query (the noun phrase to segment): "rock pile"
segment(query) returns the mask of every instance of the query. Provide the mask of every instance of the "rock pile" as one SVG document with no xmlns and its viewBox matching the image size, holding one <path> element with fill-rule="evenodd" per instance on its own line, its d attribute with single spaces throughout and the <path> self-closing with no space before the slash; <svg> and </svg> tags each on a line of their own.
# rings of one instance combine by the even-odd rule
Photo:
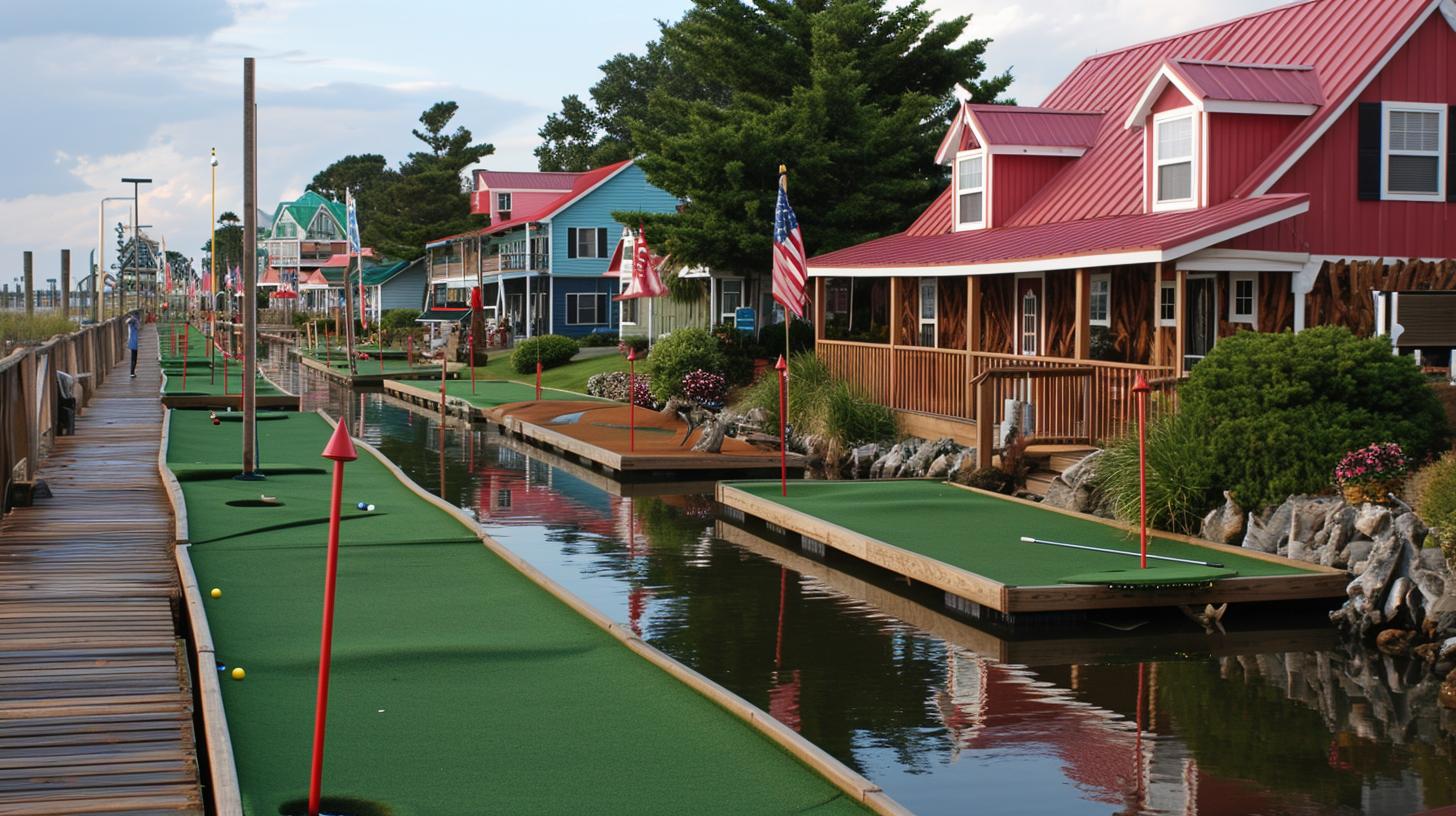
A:
<svg viewBox="0 0 1456 816">
<path fill-rule="evenodd" d="M 1099 450 L 1093 452 L 1053 479 L 1042 502 L 1055 507 L 1108 518 L 1113 518 L 1111 502 L 1096 486 L 1099 465 L 1103 452 Z"/>
</svg>

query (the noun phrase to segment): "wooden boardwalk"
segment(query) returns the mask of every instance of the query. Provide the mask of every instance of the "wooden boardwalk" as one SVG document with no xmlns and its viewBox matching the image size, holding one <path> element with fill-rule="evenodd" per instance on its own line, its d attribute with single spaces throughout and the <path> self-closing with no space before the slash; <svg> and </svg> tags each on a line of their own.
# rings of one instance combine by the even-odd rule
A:
<svg viewBox="0 0 1456 816">
<path fill-rule="evenodd" d="M 203 813 L 188 667 L 176 633 L 172 606 L 179 587 L 173 559 L 173 521 L 157 466 L 162 415 L 155 330 L 144 330 L 137 379 L 127 377 L 124 361 L 101 388 L 77 424 L 77 435 L 60 438 L 39 472 L 55 495 L 0 519 L 0 814 Z"/>
</svg>

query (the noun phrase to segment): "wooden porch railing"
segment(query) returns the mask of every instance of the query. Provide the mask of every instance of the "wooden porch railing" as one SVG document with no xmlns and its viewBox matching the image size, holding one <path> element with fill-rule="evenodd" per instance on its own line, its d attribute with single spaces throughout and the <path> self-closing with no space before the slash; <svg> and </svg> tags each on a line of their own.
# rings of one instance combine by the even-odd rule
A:
<svg viewBox="0 0 1456 816">
<path fill-rule="evenodd" d="M 60 429 L 60 402 L 56 371 L 64 371 L 78 377 L 77 410 L 85 405 L 125 352 L 125 330 L 123 318 L 118 317 L 65 335 L 59 335 L 41 344 L 22 347 L 0 360 L 0 486 L 0 513 L 8 511 L 12 485 L 34 480 L 41 458 L 50 447 Z"/>
<path fill-rule="evenodd" d="M 1003 420 L 1005 399 L 1018 399 L 1033 403 L 1033 436 L 1042 441 L 1093 443 L 1116 435 L 1136 416 L 1131 389 L 1139 373 L 1157 385 L 1154 390 L 1171 393 L 1175 382 L 1168 367 L 958 350 L 821 340 L 816 345 L 817 353 L 835 377 L 853 382 L 875 400 L 893 408 L 997 425 Z M 983 407 L 971 382 L 990 380 L 989 403 Z M 993 377 L 982 377 L 993 370 L 1002 372 Z"/>
</svg>

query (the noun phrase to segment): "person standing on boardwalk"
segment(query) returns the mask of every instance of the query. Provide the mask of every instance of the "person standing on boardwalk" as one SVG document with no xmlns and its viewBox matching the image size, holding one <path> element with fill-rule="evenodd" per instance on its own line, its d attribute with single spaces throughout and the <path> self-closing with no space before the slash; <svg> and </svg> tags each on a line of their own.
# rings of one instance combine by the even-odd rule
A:
<svg viewBox="0 0 1456 816">
<path fill-rule="evenodd" d="M 134 310 L 127 316 L 126 325 L 128 335 L 127 346 L 130 351 L 130 377 L 135 379 L 138 355 L 139 323 L 137 314 Z"/>
</svg>

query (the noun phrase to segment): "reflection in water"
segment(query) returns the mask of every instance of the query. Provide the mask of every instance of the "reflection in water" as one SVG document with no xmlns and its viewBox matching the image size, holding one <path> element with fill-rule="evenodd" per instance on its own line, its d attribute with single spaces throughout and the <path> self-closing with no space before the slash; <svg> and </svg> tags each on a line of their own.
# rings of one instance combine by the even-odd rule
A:
<svg viewBox="0 0 1456 816">
<path fill-rule="evenodd" d="M 1157 623 L 1131 634 L 1081 630 L 1028 641 L 1008 641 L 936 611 L 902 586 L 854 565 L 812 558 L 768 540 L 769 533 L 717 521 L 709 495 L 654 495 L 652 486 L 622 486 L 493 434 L 448 426 L 372 394 L 361 398 L 304 374 L 305 406 L 327 405 L 425 487 L 474 513 L 499 541 L 644 639 L 753 702 L 874 781 L 917 813 L 1056 814 L 1402 814 L 1455 802 L 1452 723 L 1441 729 L 1432 686 L 1401 665 L 1338 645 L 1327 625 L 1300 629 L 1235 631 L 1211 639 L 1187 621 Z"/>
</svg>

